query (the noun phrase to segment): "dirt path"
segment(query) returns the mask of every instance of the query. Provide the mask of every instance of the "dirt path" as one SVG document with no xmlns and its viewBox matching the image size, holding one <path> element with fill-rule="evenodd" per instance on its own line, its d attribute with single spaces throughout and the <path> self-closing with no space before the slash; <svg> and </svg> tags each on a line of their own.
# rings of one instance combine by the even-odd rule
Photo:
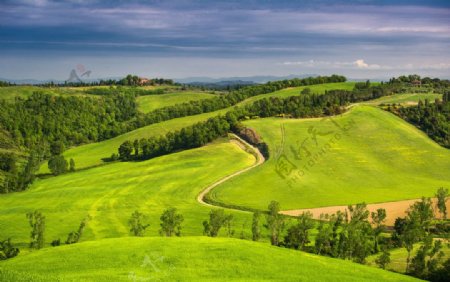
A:
<svg viewBox="0 0 450 282">
<path fill-rule="evenodd" d="M 368 204 L 367 207 L 370 212 L 375 211 L 380 208 L 385 208 L 387 216 L 386 221 L 386 225 L 393 226 L 396 218 L 399 217 L 404 217 L 406 213 L 405 212 L 413 203 L 421 199 L 414 199 L 412 200 L 407 200 L 391 202 L 387 202 L 374 204 Z M 345 211 L 347 208 L 347 206 L 331 206 L 327 207 L 306 209 L 288 210 L 283 211 L 279 212 L 286 215 L 297 216 L 304 212 L 308 211 L 312 213 L 314 218 L 319 219 L 320 215 L 328 213 L 329 214 L 335 213 L 338 211 Z M 439 218 L 440 216 L 438 213 L 436 206 L 436 198 L 432 199 L 433 203 L 433 207 L 435 210 L 435 216 Z M 450 207 L 450 201 L 447 204 L 447 211 Z"/>
<path fill-rule="evenodd" d="M 210 185 L 203 190 L 197 197 L 197 201 L 202 204 L 207 206 L 214 207 L 215 206 L 205 202 L 204 199 L 205 195 L 217 186 L 232 178 L 237 176 L 258 166 L 264 163 L 265 159 L 259 150 L 242 139 L 236 135 L 232 134 L 234 139 L 231 139 L 231 142 L 236 144 L 245 151 L 252 150 L 253 153 L 256 154 L 256 159 L 255 163 L 251 166 L 244 169 L 238 171 L 219 180 Z"/>
</svg>

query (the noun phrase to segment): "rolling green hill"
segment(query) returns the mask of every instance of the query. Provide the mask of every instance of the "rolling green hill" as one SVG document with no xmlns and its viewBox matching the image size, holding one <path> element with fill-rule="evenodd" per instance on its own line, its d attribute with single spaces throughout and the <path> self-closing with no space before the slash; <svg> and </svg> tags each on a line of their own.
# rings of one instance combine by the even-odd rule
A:
<svg viewBox="0 0 450 282">
<path fill-rule="evenodd" d="M 432 103 L 437 98 L 442 98 L 442 94 L 429 93 L 425 94 L 420 93 L 410 93 L 408 94 L 397 94 L 389 96 L 385 96 L 377 99 L 365 102 L 363 103 L 366 104 L 373 105 L 388 104 L 392 104 L 396 103 L 409 105 L 407 104 L 417 104 L 419 100 L 425 101 L 423 100 L 427 99 Z"/>
<path fill-rule="evenodd" d="M 7 87 L 0 87 L 0 99 L 4 99 L 9 101 L 13 101 L 17 97 L 26 98 L 30 96 L 35 92 L 40 92 L 48 94 L 60 96 L 61 95 L 67 95 L 86 96 L 95 97 L 95 95 L 91 95 L 84 93 L 83 88 L 58 87 L 50 88 L 45 87 L 29 86 L 9 86 Z"/>
<path fill-rule="evenodd" d="M 88 144 L 72 148 L 64 152 L 65 159 L 74 158 L 77 169 L 101 165 L 106 163 L 102 159 L 110 157 L 112 153 L 117 153 L 117 149 L 124 141 L 163 135 L 170 131 L 174 131 L 208 119 L 208 118 L 223 114 L 233 109 L 233 107 L 227 108 L 212 112 L 198 115 L 179 118 L 146 126 L 111 139 L 96 143 Z M 287 96 L 298 95 L 303 87 L 298 87 L 257 96 L 250 98 L 239 103 L 235 106 L 243 106 L 259 99 L 276 96 L 289 97 Z M 309 86 L 313 91 L 319 93 L 324 93 L 325 90 L 334 89 L 352 89 L 354 85 L 351 81 L 344 83 L 331 83 L 319 85 L 315 85 Z M 50 173 L 46 162 L 40 168 L 39 173 Z"/>
<path fill-rule="evenodd" d="M 223 238 L 195 237 L 183 238 L 132 238 L 108 239 L 46 249 L 0 263 L 0 274 L 15 281 L 36 282 L 41 281 L 105 281 L 263 281 L 378 281 L 418 281 L 414 278 L 337 259 L 322 257 L 301 252 L 243 240 Z"/>
<path fill-rule="evenodd" d="M 210 208 L 199 204 L 196 200 L 197 196 L 207 185 L 254 163 L 256 158 L 246 153 L 235 144 L 221 141 L 210 145 L 141 162 L 123 162 L 35 181 L 29 190 L 20 193 L 0 194 L 0 238 L 11 238 L 22 248 L 28 245 L 30 229 L 25 214 L 38 208 L 46 217 L 46 241 L 48 246 L 52 240 L 59 238 L 65 242 L 68 233 L 77 229 L 81 220 L 89 214 L 92 218 L 81 240 L 92 240 L 129 235 L 127 222 L 132 212 L 137 209 L 148 215 L 149 228 L 146 235 L 159 235 L 159 218 L 163 210 L 170 206 L 178 208 L 185 218 L 182 235 L 201 235 L 203 231 L 202 221 L 207 219 Z M 243 224 L 247 221 L 246 234 L 250 234 L 251 215 L 241 212 L 234 212 L 236 232 L 240 232 Z"/>
<path fill-rule="evenodd" d="M 159 108 L 170 106 L 177 104 L 180 104 L 184 102 L 195 101 L 215 97 L 215 95 L 204 92 L 190 92 L 186 91 L 184 92 L 180 92 L 170 93 L 158 95 L 151 95 L 141 96 L 137 98 L 138 108 L 140 112 L 146 113 Z"/>
<path fill-rule="evenodd" d="M 279 201 L 283 209 L 292 209 L 354 204 L 361 202 L 371 203 L 419 198 L 423 196 L 432 196 L 438 187 L 450 187 L 450 151 L 441 147 L 412 125 L 391 114 L 380 109 L 368 106 L 355 106 L 346 114 L 333 118 L 334 123 L 327 119 L 292 119 L 270 118 L 245 121 L 246 125 L 255 129 L 269 145 L 271 158 L 265 164 L 214 189 L 211 196 L 220 202 L 261 209 L 265 209 L 271 200 Z M 280 151 L 280 159 L 277 158 L 277 151 Z M 336 124 L 341 127 L 348 130 L 339 129 Z M 313 138 L 315 133 L 317 145 Z"/>
</svg>

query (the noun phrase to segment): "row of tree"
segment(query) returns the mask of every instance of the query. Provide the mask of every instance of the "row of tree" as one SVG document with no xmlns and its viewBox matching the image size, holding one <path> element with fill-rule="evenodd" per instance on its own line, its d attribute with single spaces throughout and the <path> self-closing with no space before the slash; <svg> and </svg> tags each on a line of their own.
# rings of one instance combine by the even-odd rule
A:
<svg viewBox="0 0 450 282">
<path fill-rule="evenodd" d="M 424 279 L 428 279 L 432 281 L 446 281 L 450 272 L 450 258 L 443 262 L 443 242 L 448 234 L 446 202 L 449 196 L 448 189 L 441 188 L 436 192 L 437 206 L 443 220 L 439 221 L 434 221 L 434 211 L 431 199 L 425 198 L 411 205 L 407 211 L 405 217 L 396 219 L 394 231 L 390 237 L 385 236 L 387 230 L 385 225 L 386 215 L 386 210 L 381 208 L 370 214 L 365 203 L 349 206 L 345 212 L 338 211 L 337 213 L 321 215 L 317 226 L 310 212 L 303 213 L 296 218 L 296 223 L 291 225 L 285 230 L 287 226 L 287 217 L 280 214 L 280 204 L 273 200 L 268 207 L 265 226 L 269 232 L 271 244 L 284 247 L 297 249 L 321 255 L 344 259 L 349 259 L 359 263 L 364 263 L 369 255 L 380 253 L 375 262 L 383 269 L 390 261 L 390 254 L 389 250 L 395 247 L 403 247 L 407 250 L 406 267 L 406 273 Z M 258 240 L 260 236 L 259 222 L 261 215 L 258 211 L 253 214 L 252 232 L 254 240 Z M 310 243 L 309 232 L 317 227 L 318 232 L 313 246 L 307 245 Z M 417 243 L 419 247 L 415 255 L 411 258 L 414 247 Z M 437 236 L 442 238 L 433 239 Z M 284 239 L 281 234 L 285 234 Z"/>
<path fill-rule="evenodd" d="M 436 99 L 435 103 L 430 103 L 426 98 L 424 102 L 420 100 L 417 106 L 388 107 L 388 109 L 407 121 L 417 126 L 427 134 L 431 138 L 444 147 L 450 148 L 450 91 L 443 93 L 443 100 Z"/>
</svg>

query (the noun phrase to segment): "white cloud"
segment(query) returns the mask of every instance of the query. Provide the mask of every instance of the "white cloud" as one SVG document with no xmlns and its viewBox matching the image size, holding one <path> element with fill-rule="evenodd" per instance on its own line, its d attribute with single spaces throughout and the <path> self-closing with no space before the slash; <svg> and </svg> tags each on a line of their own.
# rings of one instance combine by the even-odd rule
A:
<svg viewBox="0 0 450 282">
<path fill-rule="evenodd" d="M 363 59 L 359 59 L 355 61 L 354 64 L 355 65 L 357 66 L 355 67 L 362 68 L 369 68 L 369 65 L 366 63 L 365 63 Z"/>
</svg>

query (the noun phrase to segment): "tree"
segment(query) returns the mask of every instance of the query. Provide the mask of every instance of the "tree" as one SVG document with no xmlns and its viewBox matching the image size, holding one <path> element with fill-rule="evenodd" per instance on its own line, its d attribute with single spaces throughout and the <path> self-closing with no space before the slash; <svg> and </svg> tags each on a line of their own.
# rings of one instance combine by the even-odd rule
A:
<svg viewBox="0 0 450 282">
<path fill-rule="evenodd" d="M 20 251 L 18 248 L 14 247 L 12 243 L 10 238 L 6 239 L 8 240 L 0 241 L 0 260 L 5 260 L 14 257 L 18 255 Z"/>
<path fill-rule="evenodd" d="M 429 273 L 436 271 L 438 267 L 440 261 L 445 254 L 441 251 L 442 247 L 442 241 L 436 240 L 433 245 L 433 240 L 432 236 L 427 236 L 424 241 L 422 245 L 419 249 L 416 254 L 412 259 L 408 269 L 408 273 L 420 278 L 426 279 Z"/>
<path fill-rule="evenodd" d="M 133 144 L 131 143 L 132 142 L 128 140 L 121 144 L 118 150 L 120 158 L 120 159 L 125 161 L 130 160 L 131 154 L 133 150 Z"/>
<path fill-rule="evenodd" d="M 422 198 L 422 200 L 418 201 L 411 205 L 407 212 L 406 220 L 404 224 L 404 229 L 401 238 L 402 243 L 407 251 L 406 268 L 406 272 L 410 271 L 411 254 L 415 243 L 418 242 L 427 236 L 430 222 L 433 217 L 433 213 L 431 201 L 429 198 Z"/>
<path fill-rule="evenodd" d="M 177 209 L 175 208 L 167 208 L 163 213 L 160 218 L 161 222 L 160 226 L 161 226 L 160 234 L 170 237 L 174 235 L 179 236 L 181 235 L 181 224 L 184 220 L 184 218 L 181 214 L 177 213 Z"/>
<path fill-rule="evenodd" d="M 56 155 L 58 156 L 53 156 L 49 159 L 48 163 L 48 167 L 52 173 L 56 176 L 64 173 L 67 172 L 68 167 L 68 163 L 62 155 Z"/>
<path fill-rule="evenodd" d="M 442 186 L 441 188 L 439 188 L 436 194 L 437 202 L 437 207 L 439 211 L 442 215 L 442 218 L 445 219 L 447 218 L 447 213 L 446 202 L 449 195 L 448 189 L 444 189 Z"/>
<path fill-rule="evenodd" d="M 134 213 L 132 213 L 131 217 L 128 222 L 128 223 L 130 227 L 130 231 L 134 236 L 138 236 L 140 237 L 144 236 L 145 229 L 149 227 L 151 225 L 149 224 L 143 224 L 144 214 L 143 214 L 136 210 Z"/>
<path fill-rule="evenodd" d="M 387 247 L 384 247 L 383 250 L 382 254 L 380 256 L 379 255 L 375 261 L 378 266 L 383 269 L 385 269 L 388 264 L 389 264 L 391 260 L 390 257 L 390 253 Z"/>
<path fill-rule="evenodd" d="M 50 146 L 50 151 L 52 155 L 53 156 L 57 156 L 62 154 L 64 150 L 64 143 L 60 141 L 56 141 L 58 142 L 53 142 Z"/>
<path fill-rule="evenodd" d="M 374 228 L 374 240 L 375 242 L 374 247 L 374 251 L 377 252 L 379 248 L 378 243 L 378 238 L 381 233 L 385 230 L 385 226 L 384 224 L 386 217 L 386 210 L 382 208 L 378 209 L 377 210 L 377 211 L 371 213 L 372 223 L 375 227 Z"/>
<path fill-rule="evenodd" d="M 75 162 L 73 158 L 71 158 L 69 163 L 70 167 L 70 171 L 73 172 L 75 171 Z"/>
<path fill-rule="evenodd" d="M 209 236 L 212 237 L 216 237 L 218 234 L 221 228 L 222 227 L 226 224 L 229 219 L 230 221 L 230 217 L 226 215 L 223 209 L 212 209 L 209 214 L 209 221 L 204 220 L 206 221 L 203 222 L 204 230 L 204 234 Z"/>
<path fill-rule="evenodd" d="M 350 217 L 350 221 L 343 226 L 343 230 L 340 234 L 339 249 L 339 256 L 343 258 L 350 258 L 359 263 L 364 263 L 366 257 L 372 252 L 373 248 L 371 239 L 372 237 L 372 229 L 368 220 L 369 214 L 365 203 L 360 203 L 353 206 L 348 206 L 348 209 Z"/>
<path fill-rule="evenodd" d="M 261 215 L 260 212 L 255 212 L 253 213 L 252 226 L 252 239 L 253 241 L 257 241 L 259 240 L 261 235 L 259 223 Z"/>
<path fill-rule="evenodd" d="M 279 214 L 280 208 L 280 204 L 276 201 L 271 201 L 271 202 L 268 207 L 269 211 L 268 215 L 266 217 L 266 228 L 270 231 L 271 237 L 271 244 L 277 246 L 279 245 L 279 237 L 281 233 L 284 228 L 284 218 L 283 216 Z"/>
<path fill-rule="evenodd" d="M 290 248 L 299 249 L 303 250 L 306 244 L 310 242 L 309 237 L 308 231 L 314 227 L 314 221 L 310 212 L 304 212 L 298 217 L 298 221 L 296 225 L 291 226 L 288 230 L 284 240 L 285 245 Z"/>
<path fill-rule="evenodd" d="M 232 224 L 234 216 L 231 214 L 230 214 L 226 216 L 225 220 L 224 225 L 226 225 L 227 229 L 227 233 L 228 237 L 232 237 L 234 234 L 234 230 L 232 228 Z"/>
<path fill-rule="evenodd" d="M 137 158 L 139 154 L 139 146 L 140 148 L 139 140 L 135 139 L 137 140 L 134 140 L 133 144 L 134 152 L 135 157 Z"/>
<path fill-rule="evenodd" d="M 30 248 L 41 249 L 44 245 L 45 222 L 45 216 L 43 216 L 41 212 L 37 211 L 27 213 L 27 217 L 31 228 L 32 228 L 31 234 Z"/>
<path fill-rule="evenodd" d="M 83 219 L 77 231 L 69 233 L 68 237 L 65 243 L 67 244 L 71 244 L 78 243 L 83 233 L 84 229 L 88 223 L 91 218 L 89 215 Z"/>
</svg>

